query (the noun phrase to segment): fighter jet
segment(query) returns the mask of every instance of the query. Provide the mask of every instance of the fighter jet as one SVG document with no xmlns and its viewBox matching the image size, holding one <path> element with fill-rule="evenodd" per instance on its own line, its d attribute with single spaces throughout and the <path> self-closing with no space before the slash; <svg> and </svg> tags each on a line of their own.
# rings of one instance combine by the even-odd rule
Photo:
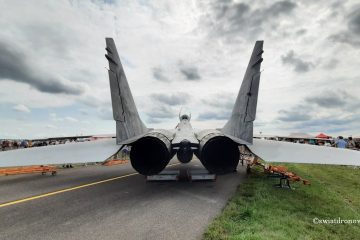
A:
<svg viewBox="0 0 360 240">
<path fill-rule="evenodd" d="M 135 170 L 144 175 L 151 175 L 159 173 L 166 167 L 172 157 L 176 154 L 178 160 L 182 163 L 186 163 L 190 162 L 194 154 L 199 158 L 201 162 L 208 171 L 212 173 L 224 173 L 233 172 L 236 168 L 238 164 L 240 155 L 238 146 L 242 144 L 251 145 L 253 141 L 253 122 L 255 118 L 258 93 L 263 49 L 263 41 L 257 41 L 254 48 L 239 94 L 235 103 L 231 117 L 227 123 L 221 130 L 209 129 L 195 132 L 191 124 L 191 119 L 189 114 L 180 114 L 179 121 L 176 128 L 172 130 L 155 129 L 151 130 L 147 128 L 140 118 L 130 91 L 126 77 L 113 39 L 107 37 L 106 42 L 106 48 L 107 54 L 105 55 L 109 62 L 109 74 L 113 111 L 113 115 L 116 122 L 116 129 L 117 143 L 120 145 L 128 144 L 132 145 L 130 155 L 131 163 Z"/>
<path fill-rule="evenodd" d="M 125 146 L 131 146 L 130 157 L 131 164 L 136 171 L 146 176 L 159 174 L 165 169 L 171 159 L 176 155 L 179 162 L 185 164 L 191 161 L 194 154 L 211 174 L 224 174 L 232 172 L 237 168 L 240 157 L 239 146 L 245 146 L 255 155 L 268 162 L 318 163 L 323 164 L 360 165 L 360 152 L 351 150 L 257 139 L 253 139 L 253 123 L 256 117 L 256 111 L 259 88 L 263 50 L 263 41 L 256 41 L 251 57 L 229 120 L 221 128 L 196 131 L 191 126 L 191 114 L 179 114 L 179 121 L 175 129 L 150 129 L 144 124 L 139 115 L 122 65 L 113 38 L 106 38 L 106 57 L 109 63 L 109 76 L 113 115 L 116 125 L 116 140 L 108 140 L 33 148 L 0 152 L 0 167 L 9 166 L 17 166 L 47 164 L 61 164 L 65 162 L 75 163 L 80 162 L 98 162 L 104 160 Z"/>
</svg>

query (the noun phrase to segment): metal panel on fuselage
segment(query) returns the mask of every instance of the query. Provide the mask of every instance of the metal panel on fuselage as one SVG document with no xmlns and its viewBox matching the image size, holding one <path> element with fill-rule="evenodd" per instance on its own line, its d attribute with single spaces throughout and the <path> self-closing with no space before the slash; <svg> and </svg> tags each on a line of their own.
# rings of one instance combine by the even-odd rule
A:
<svg viewBox="0 0 360 240">
<path fill-rule="evenodd" d="M 172 140 L 172 144 L 175 145 L 180 143 L 181 141 L 186 140 L 190 142 L 192 144 L 199 144 L 199 142 L 195 135 L 194 131 L 189 121 L 190 120 L 184 119 L 180 121 L 176 128 L 175 135 L 174 139 Z"/>
</svg>

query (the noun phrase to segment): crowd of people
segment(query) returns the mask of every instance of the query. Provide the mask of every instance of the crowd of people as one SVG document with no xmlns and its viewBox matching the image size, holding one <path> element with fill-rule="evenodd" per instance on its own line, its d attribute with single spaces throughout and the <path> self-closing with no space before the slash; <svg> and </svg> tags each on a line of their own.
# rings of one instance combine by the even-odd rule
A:
<svg viewBox="0 0 360 240">
<path fill-rule="evenodd" d="M 354 139 L 351 137 L 346 138 L 345 140 L 343 136 L 339 136 L 335 139 L 331 138 L 327 139 L 320 139 L 292 138 L 280 137 L 282 138 L 275 137 L 267 138 L 271 140 L 285 141 L 297 143 L 324 146 L 341 148 L 345 148 L 355 150 L 360 150 L 360 138 Z M 68 138 L 70 139 L 63 139 L 41 140 L 0 140 L 0 151 L 3 151 L 16 149 L 23 148 L 38 147 L 52 145 L 65 144 L 78 142 L 89 141 L 89 139 Z"/>
<path fill-rule="evenodd" d="M 70 138 L 72 139 L 46 140 L 28 140 L 22 139 L 24 140 L 0 140 L 0 151 L 12 150 L 22 148 L 40 147 L 42 146 L 55 145 L 62 144 L 73 143 L 81 141 L 85 141 L 75 138 Z"/>
<path fill-rule="evenodd" d="M 350 137 L 346 140 L 341 136 L 340 136 L 335 140 L 334 145 L 335 147 L 342 148 L 346 148 L 355 150 L 359 150 L 360 148 L 360 143 L 359 141 L 355 141 L 352 137 Z"/>
<path fill-rule="evenodd" d="M 291 138 L 271 139 L 274 140 L 285 141 L 297 143 L 315 145 L 333 147 L 341 148 L 345 148 L 355 150 L 360 150 L 360 138 L 354 139 L 351 137 L 346 138 L 345 140 L 343 136 L 338 136 L 337 138 L 333 139 L 334 138 L 322 139 L 311 139 Z"/>
</svg>

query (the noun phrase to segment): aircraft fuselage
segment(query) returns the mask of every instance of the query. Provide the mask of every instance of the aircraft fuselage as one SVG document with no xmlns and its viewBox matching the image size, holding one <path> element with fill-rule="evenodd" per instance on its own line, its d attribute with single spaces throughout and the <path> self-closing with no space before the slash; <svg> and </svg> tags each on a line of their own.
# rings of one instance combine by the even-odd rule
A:
<svg viewBox="0 0 360 240">
<path fill-rule="evenodd" d="M 179 124 L 175 128 L 176 130 L 174 138 L 172 142 L 172 151 L 176 152 L 178 160 L 182 163 L 186 163 L 190 162 L 193 156 L 194 150 L 197 150 L 199 146 L 199 143 L 195 135 L 195 133 L 190 123 L 190 117 L 187 115 L 182 115 L 181 117 L 180 115 L 180 120 Z"/>
</svg>

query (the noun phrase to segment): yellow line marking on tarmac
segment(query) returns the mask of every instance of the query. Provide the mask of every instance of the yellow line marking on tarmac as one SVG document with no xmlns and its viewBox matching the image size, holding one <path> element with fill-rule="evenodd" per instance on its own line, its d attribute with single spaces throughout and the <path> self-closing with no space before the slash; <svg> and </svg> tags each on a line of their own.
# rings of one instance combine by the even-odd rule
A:
<svg viewBox="0 0 360 240">
<path fill-rule="evenodd" d="M 64 189 L 51 192 L 43 194 L 25 198 L 8 202 L 0 204 L 0 208 L 25 202 L 26 202 L 38 199 L 55 195 L 71 191 L 96 185 L 112 181 L 128 177 L 135 175 L 137 175 L 140 173 L 130 173 L 132 174 L 128 174 L 112 178 L 99 181 L 78 186 Z M 178 165 L 181 163 L 177 163 L 169 165 L 168 166 L 168 167 L 176 165 Z"/>
<path fill-rule="evenodd" d="M 133 174 L 129 174 L 121 176 L 108 179 L 95 182 L 78 186 L 60 190 L 43 194 L 35 196 L 29 197 L 22 199 L 0 204 L 0 208 L 12 205 L 29 201 L 33 200 L 50 196 L 79 189 L 88 187 L 96 185 L 107 182 L 113 181 L 118 179 L 125 178 L 131 176 L 139 174 L 137 173 L 131 173 Z"/>
</svg>

